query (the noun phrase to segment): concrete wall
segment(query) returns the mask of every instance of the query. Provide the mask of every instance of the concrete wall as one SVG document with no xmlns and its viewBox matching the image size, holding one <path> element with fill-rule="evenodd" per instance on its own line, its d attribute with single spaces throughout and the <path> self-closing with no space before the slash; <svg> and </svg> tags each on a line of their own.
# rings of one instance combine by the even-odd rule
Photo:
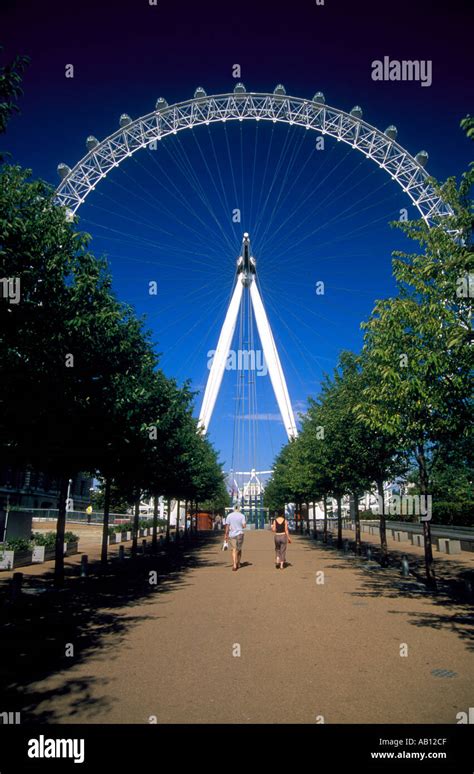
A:
<svg viewBox="0 0 474 774">
<path fill-rule="evenodd" d="M 29 539 L 31 537 L 32 527 L 32 513 L 30 512 L 13 510 L 8 513 L 6 540 L 9 540 L 19 538 Z M 3 539 L 6 517 L 6 511 L 0 511 L 0 540 Z"/>
</svg>

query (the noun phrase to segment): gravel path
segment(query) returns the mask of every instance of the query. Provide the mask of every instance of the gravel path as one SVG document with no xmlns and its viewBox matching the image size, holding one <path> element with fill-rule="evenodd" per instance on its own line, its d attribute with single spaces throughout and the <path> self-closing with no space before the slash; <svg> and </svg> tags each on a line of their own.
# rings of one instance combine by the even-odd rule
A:
<svg viewBox="0 0 474 774">
<path fill-rule="evenodd" d="M 56 722 L 128 723 L 282 723 L 439 723 L 456 724 L 456 714 L 472 706 L 474 697 L 474 646 L 472 609 L 464 602 L 455 602 L 442 594 L 433 599 L 415 579 L 403 580 L 395 570 L 381 570 L 378 565 L 349 557 L 297 535 L 288 551 L 289 566 L 284 571 L 274 569 L 272 535 L 267 531 L 247 531 L 245 538 L 242 569 L 232 573 L 230 552 L 221 552 L 220 536 L 211 536 L 209 541 L 188 554 L 194 557 L 182 571 L 161 576 L 156 591 L 123 606 L 119 603 L 114 612 L 125 626 L 121 636 L 104 629 L 95 647 L 82 654 L 79 646 L 69 666 L 28 687 L 38 699 L 34 713 L 52 712 Z"/>
</svg>

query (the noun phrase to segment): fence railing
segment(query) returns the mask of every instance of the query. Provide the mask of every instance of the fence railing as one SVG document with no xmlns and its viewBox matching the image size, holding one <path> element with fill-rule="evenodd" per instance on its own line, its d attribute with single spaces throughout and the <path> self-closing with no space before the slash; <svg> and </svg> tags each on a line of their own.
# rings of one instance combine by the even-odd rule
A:
<svg viewBox="0 0 474 774">
<path fill-rule="evenodd" d="M 95 512 L 89 513 L 81 511 L 66 511 L 66 521 L 70 523 L 99 524 L 103 524 L 103 513 L 99 512 Z M 58 513 L 58 509 L 26 509 L 20 509 L 24 512 L 32 513 L 34 520 L 49 521 L 53 521 L 57 519 Z M 109 513 L 109 524 L 111 525 L 129 522 L 133 519 L 130 514 L 116 513 Z M 141 516 L 141 518 L 151 518 L 149 517 Z"/>
</svg>

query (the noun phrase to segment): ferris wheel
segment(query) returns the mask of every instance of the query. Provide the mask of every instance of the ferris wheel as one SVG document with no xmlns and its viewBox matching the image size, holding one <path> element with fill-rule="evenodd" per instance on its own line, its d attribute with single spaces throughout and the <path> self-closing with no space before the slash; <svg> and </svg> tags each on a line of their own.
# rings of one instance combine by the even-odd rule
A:
<svg viewBox="0 0 474 774">
<path fill-rule="evenodd" d="M 202 87 L 197 88 L 192 99 L 170 105 L 161 97 L 152 112 L 134 120 L 127 114 L 121 114 L 118 129 L 101 141 L 91 135 L 86 140 L 87 154 L 72 167 L 62 163 L 57 166 L 61 181 L 56 191 L 56 203 L 64 208 L 68 219 L 85 210 L 121 165 L 126 179 L 112 181 L 123 197 L 111 207 L 101 207 L 109 225 L 93 224 L 108 229 L 108 238 L 120 246 L 133 237 L 145 249 L 161 244 L 143 233 L 145 228 L 159 229 L 165 254 L 175 256 L 183 249 L 191 262 L 208 264 L 218 282 L 209 290 L 213 304 L 210 323 L 223 322 L 206 379 L 198 422 L 205 431 L 212 428 L 212 418 L 234 339 L 238 337 L 231 460 L 231 470 L 268 467 L 267 461 L 260 465 L 258 443 L 258 398 L 256 370 L 241 362 L 240 353 L 253 354 L 258 338 L 286 438 L 297 436 L 297 422 L 279 351 L 278 336 L 273 333 L 265 303 L 271 299 L 271 286 L 262 289 L 257 272 L 257 259 L 263 270 L 271 263 L 264 258 L 265 239 L 269 237 L 271 218 L 284 211 L 276 228 L 271 252 L 274 266 L 278 266 L 278 257 L 306 242 L 333 220 L 336 225 L 355 211 L 353 201 L 343 211 L 334 211 L 315 227 L 297 199 L 297 191 L 305 189 L 307 198 L 327 182 L 334 200 L 349 190 L 348 178 L 355 189 L 358 173 L 351 170 L 331 187 L 329 180 L 331 167 L 313 183 L 311 176 L 304 178 L 312 164 L 309 156 L 301 163 L 299 153 L 305 136 L 328 137 L 359 153 L 388 175 L 386 182 L 394 181 L 429 225 L 452 214 L 431 183 L 426 168 L 428 154 L 421 149 L 414 157 L 397 142 L 397 128 L 391 124 L 384 132 L 366 122 L 358 105 L 347 112 L 327 105 L 322 91 L 309 100 L 288 95 L 280 83 L 272 93 L 248 92 L 241 82 L 229 93 L 208 96 Z M 249 143 L 250 153 L 245 161 L 243 125 L 286 126 L 291 134 L 299 130 L 299 145 L 292 148 L 289 133 L 281 143 L 278 159 L 272 160 L 270 150 L 274 135 L 263 143 L 256 132 Z M 143 176 L 133 181 L 126 164 L 140 149 L 153 158 L 152 173 L 136 160 L 136 173 L 154 180 L 166 195 L 150 202 Z M 184 195 L 172 170 L 157 160 L 156 151 L 163 148 L 172 158 L 181 180 L 193 186 L 193 198 Z M 242 227 L 241 208 L 234 205 L 247 197 L 249 211 L 254 207 L 258 213 L 255 230 Z M 221 124 L 225 130 L 225 143 L 217 149 L 209 127 Z M 208 285 L 195 282 L 189 294 L 193 304 L 206 295 Z M 231 232 L 226 229 L 218 208 L 224 212 L 240 213 Z M 254 187 L 259 154 L 262 158 L 262 189 L 258 198 Z M 180 135 L 191 135 L 196 144 L 193 157 L 189 148 L 180 143 Z M 201 146 L 198 127 L 206 127 L 210 137 L 205 151 Z M 114 218 L 136 223 L 134 235 L 120 227 Z M 228 124 L 240 125 L 239 133 L 231 143 L 226 128 Z M 371 207 L 369 194 L 357 199 L 362 213 Z M 146 222 L 145 209 L 153 204 L 158 220 Z M 217 186 L 213 200 L 204 181 L 206 174 Z M 240 157 L 241 175 L 234 174 L 233 157 Z M 214 309 L 218 293 L 220 294 L 220 318 Z M 296 335 L 287 319 L 283 321 L 291 337 Z M 229 277 L 225 282 L 221 277 L 223 264 Z M 224 174 L 224 155 L 230 164 Z M 168 225 L 173 218 L 176 223 L 174 232 Z M 131 206 L 132 196 L 137 202 L 135 212 Z M 176 202 L 187 215 L 177 213 Z M 196 322 L 188 333 L 202 327 Z M 186 228 L 190 235 L 187 242 L 183 236 Z M 276 191 L 279 174 L 281 178 L 280 190 Z M 206 232 L 215 234 L 215 244 Z M 253 251 L 254 237 L 259 250 Z"/>
</svg>

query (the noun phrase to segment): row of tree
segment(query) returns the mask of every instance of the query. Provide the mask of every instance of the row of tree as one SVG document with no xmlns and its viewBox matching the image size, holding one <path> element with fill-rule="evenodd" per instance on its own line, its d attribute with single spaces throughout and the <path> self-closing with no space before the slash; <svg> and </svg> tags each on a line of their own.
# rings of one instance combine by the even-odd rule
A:
<svg viewBox="0 0 474 774">
<path fill-rule="evenodd" d="M 105 260 L 96 258 L 89 250 L 90 236 L 78 232 L 74 223 L 69 221 L 64 210 L 53 203 L 54 190 L 41 180 L 33 180 L 29 171 L 6 163 L 3 158 L 0 169 L 0 245 L 2 288 L 0 307 L 0 463 L 51 471 L 60 481 L 55 573 L 58 586 L 62 583 L 64 568 L 63 550 L 68 479 L 83 470 L 103 478 L 105 499 L 102 561 L 107 559 L 108 516 L 112 491 L 135 505 L 133 552 L 137 547 L 139 500 L 145 495 L 185 500 L 195 512 L 199 502 L 227 497 L 224 478 L 215 449 L 198 429 L 193 414 L 193 395 L 187 382 L 181 387 L 158 368 L 159 360 L 149 333 L 130 307 L 118 301 L 112 290 L 112 279 Z M 25 63 L 21 61 L 0 72 L 0 130 L 4 130 L 19 92 L 20 72 Z"/>
<path fill-rule="evenodd" d="M 266 489 L 266 503 L 271 509 L 289 502 L 303 503 L 322 500 L 326 511 L 327 497 L 336 498 L 338 514 L 338 545 L 342 543 L 341 498 L 351 494 L 355 505 L 356 549 L 360 553 L 360 532 L 358 502 L 362 493 L 376 488 L 382 503 L 384 483 L 410 471 L 420 495 L 432 495 L 435 477 L 440 482 L 443 470 L 460 471 L 468 485 L 465 498 L 472 494 L 472 434 L 473 356 L 472 310 L 474 269 L 472 241 L 473 222 L 470 195 L 474 178 L 473 165 L 458 184 L 453 177 L 443 185 L 431 181 L 454 213 L 431 227 L 423 220 L 395 223 L 409 237 L 421 246 L 417 253 L 394 253 L 393 270 L 398 292 L 394 297 L 377 301 L 369 320 L 361 326 L 365 331 L 363 348 L 359 355 L 343 351 L 334 375 L 325 377 L 319 397 L 310 400 L 298 438 L 283 448 L 276 460 L 273 475 Z M 436 584 L 429 521 L 423 521 L 426 573 L 429 584 Z M 387 564 L 386 513 L 380 512 L 380 531 L 382 563 Z M 472 118 L 464 121 L 467 132 L 472 126 Z"/>
</svg>

